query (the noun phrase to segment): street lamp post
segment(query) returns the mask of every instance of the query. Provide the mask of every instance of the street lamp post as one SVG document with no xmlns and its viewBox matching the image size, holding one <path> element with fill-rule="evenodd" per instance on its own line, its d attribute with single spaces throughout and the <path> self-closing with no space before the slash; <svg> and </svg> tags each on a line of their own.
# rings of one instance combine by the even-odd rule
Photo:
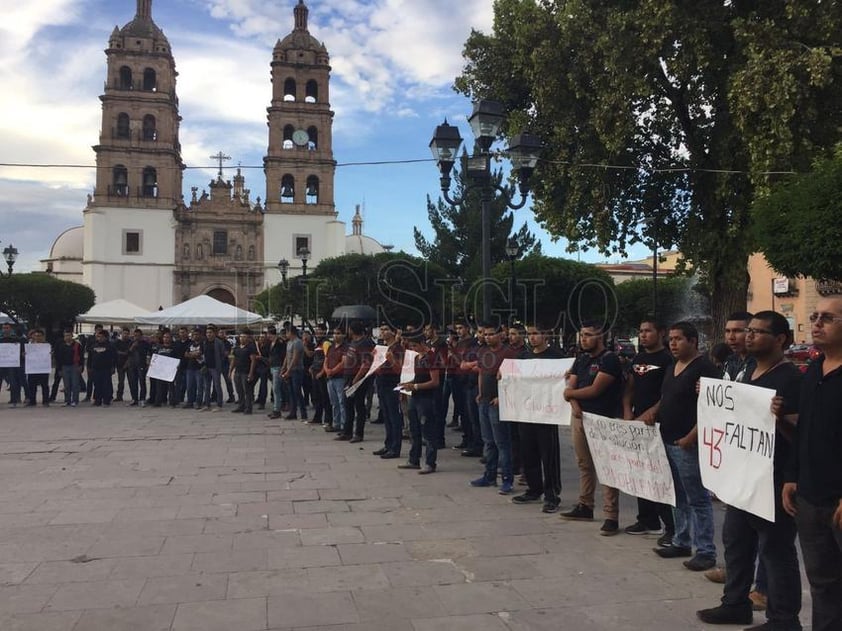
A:
<svg viewBox="0 0 842 631">
<path fill-rule="evenodd" d="M 307 263 L 311 253 L 308 247 L 303 247 L 298 250 L 298 256 L 302 262 L 302 279 L 306 280 L 307 274 Z"/>
<path fill-rule="evenodd" d="M 656 239 L 653 235 L 652 240 L 653 262 L 652 270 L 653 269 L 652 307 L 653 313 L 653 319 L 657 321 L 658 315 L 658 296 L 657 292 L 658 272 L 658 244 Z"/>
<path fill-rule="evenodd" d="M 505 249 L 506 257 L 510 263 L 510 307 L 511 313 L 510 318 L 512 321 L 517 320 L 518 314 L 516 296 L 515 297 L 517 287 L 515 263 L 521 253 L 521 249 L 516 239 L 512 236 L 508 241 Z"/>
<path fill-rule="evenodd" d="M 282 280 L 283 285 L 286 286 L 289 267 L 290 265 L 288 259 L 283 258 L 278 262 L 277 266 L 280 272 Z"/>
<path fill-rule="evenodd" d="M 518 185 L 521 201 L 515 204 L 506 189 L 492 184 L 491 169 L 491 146 L 498 136 L 504 120 L 503 104 L 488 100 L 478 100 L 473 105 L 473 111 L 468 120 L 475 138 L 474 154 L 463 158 L 468 182 L 461 198 L 450 197 L 451 172 L 462 140 L 457 127 L 448 124 L 447 120 L 436 128 L 434 136 L 429 145 L 440 171 L 440 184 L 443 197 L 452 206 L 464 205 L 469 190 L 480 188 L 481 212 L 482 313 L 484 323 L 490 321 L 491 309 L 490 299 L 491 245 L 490 206 L 496 190 L 509 209 L 516 210 L 523 207 L 526 203 L 529 192 L 529 182 L 539 157 L 541 146 L 540 140 L 533 135 L 526 133 L 517 134 L 511 139 L 508 154 L 518 178 Z"/>
<path fill-rule="evenodd" d="M 11 275 L 13 270 L 13 267 L 15 263 L 19 253 L 17 249 L 10 243 L 3 251 L 3 255 L 8 267 L 8 274 Z"/>
</svg>

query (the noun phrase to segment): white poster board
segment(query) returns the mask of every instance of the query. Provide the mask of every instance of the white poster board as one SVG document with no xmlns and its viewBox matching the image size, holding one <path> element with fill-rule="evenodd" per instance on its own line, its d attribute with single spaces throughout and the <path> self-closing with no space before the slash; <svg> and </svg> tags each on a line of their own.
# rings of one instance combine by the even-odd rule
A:
<svg viewBox="0 0 842 631">
<path fill-rule="evenodd" d="M 345 393 L 346 397 L 351 397 L 368 378 L 381 366 L 385 363 L 386 359 L 387 346 L 377 345 L 374 351 L 372 363 L 365 376 L 357 382 L 345 389 Z"/>
<path fill-rule="evenodd" d="M 147 374 L 150 379 L 156 379 L 167 382 L 173 382 L 175 378 L 180 363 L 179 359 L 163 355 L 153 354 L 151 358 Z"/>
<path fill-rule="evenodd" d="M 412 382 L 415 377 L 415 360 L 418 355 L 417 351 L 406 350 L 404 356 L 400 377 L 400 383 Z M 402 394 L 410 395 L 411 397 L 412 392 L 407 390 L 402 390 L 399 386 L 394 389 Z"/>
<path fill-rule="evenodd" d="M 702 377 L 700 381 L 700 389 L 697 406 L 698 414 L 698 438 L 699 460 L 703 485 L 717 495 L 723 502 L 773 522 L 775 518 L 775 504 L 773 474 L 773 462 L 775 450 L 775 419 L 770 410 L 771 401 L 775 394 L 774 390 L 740 383 Z"/>
<path fill-rule="evenodd" d="M 20 367 L 20 345 L 16 341 L 15 343 L 0 343 L 0 368 L 15 368 Z"/>
<path fill-rule="evenodd" d="M 616 488 L 628 494 L 657 502 L 675 506 L 676 502 L 673 478 L 658 425 L 649 426 L 640 421 L 625 421 L 588 413 L 583 413 L 583 426 L 600 484 Z"/>
<path fill-rule="evenodd" d="M 565 376 L 575 362 L 574 357 L 564 359 L 505 359 L 500 368 L 501 379 L 498 385 L 498 397 L 500 418 L 507 421 L 561 425 L 570 425 L 571 414 L 572 410 L 569 402 L 565 401 L 563 395 L 566 385 Z"/>
<path fill-rule="evenodd" d="M 29 343 L 25 345 L 25 374 L 50 374 L 52 371 L 51 354 L 51 346 L 46 343 Z"/>
</svg>

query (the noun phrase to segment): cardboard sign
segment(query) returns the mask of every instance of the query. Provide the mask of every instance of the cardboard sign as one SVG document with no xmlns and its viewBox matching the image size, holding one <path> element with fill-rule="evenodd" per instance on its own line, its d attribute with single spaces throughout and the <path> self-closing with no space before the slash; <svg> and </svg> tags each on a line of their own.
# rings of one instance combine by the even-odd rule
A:
<svg viewBox="0 0 842 631">
<path fill-rule="evenodd" d="M 352 397 L 362 384 L 381 366 L 385 363 L 386 359 L 387 346 L 377 345 L 374 352 L 372 363 L 365 376 L 357 382 L 345 389 L 345 393 L 346 397 Z"/>
<path fill-rule="evenodd" d="M 15 368 L 20 367 L 20 345 L 17 343 L 0 343 L 0 368 Z"/>
<path fill-rule="evenodd" d="M 583 413 L 583 426 L 600 483 L 620 490 L 631 495 L 674 506 L 676 502 L 673 478 L 658 425 L 649 426 L 640 421 L 628 421 Z"/>
<path fill-rule="evenodd" d="M 770 521 L 775 521 L 775 506 L 773 472 L 773 462 L 775 450 L 775 419 L 770 410 L 771 401 L 775 394 L 774 390 L 741 383 L 708 378 L 701 378 L 698 402 L 698 438 L 699 460 L 703 485 L 714 493 L 724 502 Z"/>
<path fill-rule="evenodd" d="M 51 354 L 51 346 L 46 343 L 29 343 L 25 345 L 25 374 L 50 374 L 52 371 Z"/>
<path fill-rule="evenodd" d="M 153 354 L 151 358 L 147 374 L 150 379 L 156 379 L 167 382 L 173 382 L 176 376 L 180 361 L 179 359 L 163 355 Z"/>
<path fill-rule="evenodd" d="M 507 359 L 501 364 L 498 397 L 500 418 L 507 421 L 561 425 L 570 425 L 572 408 L 563 396 L 566 385 L 565 377 L 575 361 L 572 357 L 564 359 L 531 359 L 527 360 Z"/>
</svg>

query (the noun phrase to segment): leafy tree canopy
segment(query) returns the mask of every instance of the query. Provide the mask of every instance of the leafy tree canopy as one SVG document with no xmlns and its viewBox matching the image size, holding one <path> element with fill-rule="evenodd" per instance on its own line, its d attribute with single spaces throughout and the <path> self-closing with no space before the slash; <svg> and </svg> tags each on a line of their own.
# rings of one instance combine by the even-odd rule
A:
<svg viewBox="0 0 842 631">
<path fill-rule="evenodd" d="M 349 254 L 321 261 L 303 283 L 300 278 L 290 278 L 286 285 L 278 284 L 255 296 L 255 310 L 264 315 L 271 315 L 283 319 L 294 314 L 312 321 L 329 319 L 334 309 L 341 305 L 364 304 L 376 308 L 382 317 L 398 325 L 427 323 L 432 320 L 441 321 L 451 315 L 452 296 L 456 282 L 439 265 L 402 253 L 383 253 L 375 255 Z"/>
<path fill-rule="evenodd" d="M 688 260 L 699 267 L 711 296 L 714 327 L 721 327 L 728 312 L 745 306 L 747 256 L 753 250 L 750 207 L 756 193 L 771 183 L 770 171 L 807 170 L 814 158 L 839 141 L 842 130 L 842 53 L 842 4 L 836 1 L 820 2 L 698 0 L 694 2 L 605 0 L 495 0 L 493 33 L 472 32 L 464 47 L 466 66 L 455 87 L 467 96 L 502 100 L 508 113 L 506 134 L 528 129 L 543 139 L 546 152 L 535 177 L 536 215 L 551 233 L 567 237 L 574 247 L 595 246 L 604 252 L 621 251 L 638 239 L 654 240 L 664 247 L 677 246 Z"/>
<path fill-rule="evenodd" d="M 842 145 L 839 145 L 832 159 L 819 160 L 811 172 L 792 179 L 776 187 L 771 194 L 757 200 L 753 206 L 756 238 L 759 248 L 774 269 L 787 276 L 808 276 L 824 280 L 842 280 L 842 259 L 839 252 L 839 245 L 842 241 Z"/>
<path fill-rule="evenodd" d="M 414 232 L 416 247 L 424 259 L 439 265 L 456 277 L 460 277 L 466 281 L 473 281 L 481 277 L 481 235 L 482 231 L 480 191 L 467 185 L 461 170 L 455 168 L 452 176 L 455 183 L 454 197 L 464 198 L 464 203 L 454 207 L 441 198 L 434 204 L 428 196 L 427 203 L 428 216 L 435 235 L 432 241 L 428 240 L 416 226 Z M 496 196 L 490 205 L 491 251 L 492 265 L 505 259 L 505 250 L 509 237 L 514 238 L 523 253 L 540 253 L 541 245 L 524 222 L 518 230 L 513 233 L 514 215 L 507 207 L 503 197 Z M 492 174 L 492 186 L 501 186 L 510 198 L 514 194 L 512 186 L 502 186 L 502 173 L 498 170 Z"/>
<path fill-rule="evenodd" d="M 653 317 L 653 291 L 651 279 L 636 279 L 616 284 L 615 293 L 618 306 L 618 314 L 615 329 L 622 336 L 635 336 L 640 322 L 646 317 Z M 699 314 L 694 312 L 692 306 L 695 296 L 689 292 L 694 292 L 692 279 L 685 277 L 659 278 L 657 284 L 657 296 L 658 302 L 657 319 L 666 326 L 684 319 L 696 319 Z"/>
<path fill-rule="evenodd" d="M 49 275 L 36 273 L 6 275 L 0 278 L 0 309 L 19 321 L 24 321 L 30 326 L 41 326 L 49 333 L 61 327 L 72 324 L 78 315 L 89 310 L 95 303 L 95 293 L 87 286 L 72 282 L 61 280 Z"/>
</svg>

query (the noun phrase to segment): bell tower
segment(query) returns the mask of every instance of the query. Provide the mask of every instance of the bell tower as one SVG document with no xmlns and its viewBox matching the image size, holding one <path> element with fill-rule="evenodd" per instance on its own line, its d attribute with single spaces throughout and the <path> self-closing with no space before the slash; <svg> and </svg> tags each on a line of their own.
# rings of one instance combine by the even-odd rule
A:
<svg viewBox="0 0 842 631">
<path fill-rule="evenodd" d="M 335 162 L 332 150 L 332 113 L 329 101 L 329 55 L 324 45 L 310 35 L 308 28 L 308 7 L 300 0 L 294 10 L 294 30 L 275 45 L 271 65 L 273 96 L 268 112 L 269 142 L 267 156 L 263 159 L 267 188 L 265 206 L 267 214 L 283 214 L 335 216 L 334 191 Z"/>
<path fill-rule="evenodd" d="M 181 201 L 183 165 L 180 152 L 178 100 L 176 94 L 176 69 L 168 40 L 152 19 L 152 0 L 138 0 L 135 18 L 119 30 L 116 26 L 110 37 L 107 50 L 107 75 L 102 96 L 102 122 L 99 143 L 93 147 L 96 155 L 97 171 L 93 204 L 97 206 L 172 209 Z"/>
</svg>

